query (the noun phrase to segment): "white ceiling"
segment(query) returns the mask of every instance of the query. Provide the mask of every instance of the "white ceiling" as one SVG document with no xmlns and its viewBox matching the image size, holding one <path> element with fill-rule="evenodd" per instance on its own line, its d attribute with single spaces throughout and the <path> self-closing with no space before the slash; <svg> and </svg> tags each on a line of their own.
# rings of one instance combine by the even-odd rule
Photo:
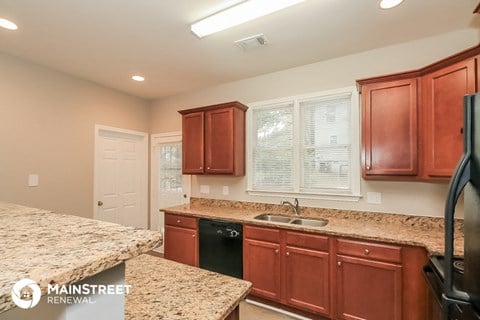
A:
<svg viewBox="0 0 480 320">
<path fill-rule="evenodd" d="M 212 13 L 218 8 L 239 1 L 202 0 L 0 0 L 0 17 L 11 19 L 18 24 L 19 30 L 12 32 L 0 28 L 0 50 L 79 77 L 144 98 L 159 98 L 198 88 L 249 77 L 406 41 L 412 40 L 459 29 L 480 27 L 480 15 L 472 14 L 479 0 L 406 0 L 398 7 L 388 11 L 379 9 L 377 0 L 310 0 L 243 25 L 200 39 L 190 33 L 190 24 Z M 234 41 L 263 32 L 269 41 L 266 46 L 245 51 L 234 45 Z M 147 81 L 141 83 L 131 81 L 130 76 L 136 73 L 144 75 Z"/>
</svg>

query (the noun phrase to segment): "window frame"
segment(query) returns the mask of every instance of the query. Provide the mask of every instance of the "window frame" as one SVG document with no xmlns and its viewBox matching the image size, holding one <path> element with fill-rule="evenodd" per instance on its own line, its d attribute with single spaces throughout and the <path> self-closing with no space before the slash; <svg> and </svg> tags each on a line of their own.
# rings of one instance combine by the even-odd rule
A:
<svg viewBox="0 0 480 320">
<path fill-rule="evenodd" d="M 280 98 L 252 103 L 248 104 L 249 108 L 247 112 L 247 137 L 246 142 L 247 176 L 247 185 L 246 190 L 247 194 L 254 196 L 293 197 L 308 199 L 351 201 L 357 201 L 362 197 L 360 191 L 361 178 L 360 173 L 360 115 L 359 94 L 354 86 Z M 351 95 L 350 124 L 349 132 L 351 152 L 350 157 L 350 187 L 348 190 L 330 189 L 322 189 L 319 193 L 300 191 L 300 186 L 302 177 L 301 154 L 301 129 L 300 122 L 301 118 L 300 103 L 306 101 L 346 95 Z M 253 153 L 254 136 L 255 131 L 253 117 L 254 110 L 273 108 L 277 105 L 286 104 L 293 103 L 293 154 L 294 158 L 293 165 L 293 191 L 265 190 L 258 190 L 253 188 L 253 176 L 254 172 Z"/>
</svg>

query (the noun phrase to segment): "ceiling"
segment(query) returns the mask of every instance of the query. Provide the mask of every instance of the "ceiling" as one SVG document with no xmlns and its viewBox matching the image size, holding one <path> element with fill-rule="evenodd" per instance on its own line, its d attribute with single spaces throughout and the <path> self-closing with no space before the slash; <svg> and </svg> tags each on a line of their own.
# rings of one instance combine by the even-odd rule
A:
<svg viewBox="0 0 480 320">
<path fill-rule="evenodd" d="M 378 0 L 310 0 L 239 26 L 199 39 L 190 32 L 190 24 L 226 6 L 239 1 L 199 0 L 0 0 L 0 16 L 14 21 L 20 28 L 16 31 L 0 30 L 0 51 L 23 58 L 54 69 L 147 99 L 160 98 L 191 90 L 307 64 L 336 57 L 465 28 L 480 28 L 480 15 L 472 14 L 479 0 L 406 0 L 399 7 L 389 10 L 379 9 Z M 233 41 L 263 32 L 269 41 L 266 46 L 244 50 L 235 45 Z M 142 84 L 129 79 L 134 74 L 142 74 L 147 79 Z"/>
</svg>

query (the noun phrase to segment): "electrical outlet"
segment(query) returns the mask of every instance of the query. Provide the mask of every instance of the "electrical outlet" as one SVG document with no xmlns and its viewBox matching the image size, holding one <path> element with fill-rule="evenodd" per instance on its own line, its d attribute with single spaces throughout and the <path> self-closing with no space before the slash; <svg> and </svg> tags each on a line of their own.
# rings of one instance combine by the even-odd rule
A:
<svg viewBox="0 0 480 320">
<path fill-rule="evenodd" d="M 382 200 L 381 193 L 377 192 L 367 192 L 367 203 L 374 204 L 381 204 L 382 202 Z"/>
<path fill-rule="evenodd" d="M 210 189 L 209 185 L 200 185 L 200 193 L 204 194 L 208 194 L 210 193 Z"/>
<path fill-rule="evenodd" d="M 37 174 L 30 174 L 28 177 L 28 186 L 31 187 L 37 187 L 39 184 L 39 175 Z"/>
<path fill-rule="evenodd" d="M 228 195 L 229 193 L 229 187 L 227 186 L 223 186 L 222 191 L 223 195 Z"/>
</svg>

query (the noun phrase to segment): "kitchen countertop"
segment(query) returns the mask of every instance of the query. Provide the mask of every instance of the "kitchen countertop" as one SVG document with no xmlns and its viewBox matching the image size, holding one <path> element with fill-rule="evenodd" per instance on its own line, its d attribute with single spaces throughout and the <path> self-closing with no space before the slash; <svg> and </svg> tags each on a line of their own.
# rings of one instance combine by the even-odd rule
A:
<svg viewBox="0 0 480 320">
<path fill-rule="evenodd" d="M 407 245 L 425 247 L 429 254 L 433 255 L 437 254 L 442 255 L 444 251 L 444 229 L 443 218 L 428 217 L 405 215 L 318 208 L 302 207 L 300 213 L 301 217 L 328 219 L 328 224 L 323 227 L 315 227 L 263 221 L 254 219 L 257 215 L 267 212 L 284 215 L 291 215 L 292 209 L 287 206 L 259 203 L 208 199 L 192 198 L 190 204 L 167 208 L 162 211 L 170 213 L 240 222 L 242 223 L 312 232 L 323 234 Z M 464 247 L 463 230 L 463 220 L 456 220 L 455 233 L 455 256 L 463 256 Z"/>
<path fill-rule="evenodd" d="M 251 283 L 246 281 L 189 266 L 154 256 L 145 254 L 126 262 L 126 284 L 132 285 L 130 293 L 126 296 L 125 309 L 125 320 L 156 319 L 181 320 L 222 320 L 232 312 L 250 291 Z"/>
<path fill-rule="evenodd" d="M 48 211 L 4 202 L 0 202 L 0 303 L 0 313 L 9 310 L 15 306 L 11 299 L 11 289 L 14 283 L 23 278 L 29 278 L 37 282 L 42 290 L 42 294 L 46 293 L 48 283 L 69 284 L 74 283 L 120 264 L 124 261 L 149 251 L 162 243 L 162 238 L 160 233 L 153 231 L 137 229 L 116 224 Z"/>
</svg>

